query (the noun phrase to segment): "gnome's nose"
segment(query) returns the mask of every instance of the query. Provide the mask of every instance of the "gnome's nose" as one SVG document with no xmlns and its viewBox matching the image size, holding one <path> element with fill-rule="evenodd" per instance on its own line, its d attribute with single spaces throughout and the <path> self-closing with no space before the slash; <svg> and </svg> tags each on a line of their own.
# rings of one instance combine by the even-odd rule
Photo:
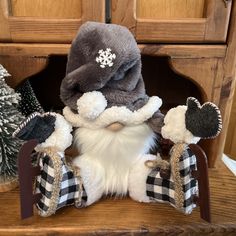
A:
<svg viewBox="0 0 236 236">
<path fill-rule="evenodd" d="M 117 132 L 121 130 L 124 126 L 124 125 L 118 122 L 114 122 L 116 123 L 113 123 L 107 126 L 106 129 L 111 130 L 109 131 Z"/>
</svg>

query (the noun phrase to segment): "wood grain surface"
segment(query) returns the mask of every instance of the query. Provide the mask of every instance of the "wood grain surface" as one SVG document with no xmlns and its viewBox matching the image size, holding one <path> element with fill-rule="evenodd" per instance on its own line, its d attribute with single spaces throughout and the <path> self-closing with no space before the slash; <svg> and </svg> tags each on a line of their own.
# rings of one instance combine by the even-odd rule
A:
<svg viewBox="0 0 236 236">
<path fill-rule="evenodd" d="M 72 206 L 60 210 L 54 215 L 47 218 L 43 218 L 37 215 L 25 220 L 20 219 L 19 193 L 17 190 L 0 194 L 0 207 L 1 211 L 0 218 L 0 235 L 96 235 L 155 235 L 159 233 L 158 235 L 236 235 L 236 206 L 235 202 L 236 196 L 236 177 L 223 166 L 218 169 L 209 169 L 211 197 L 212 215 L 212 224 L 207 223 L 200 219 L 198 208 L 191 215 L 186 216 L 178 212 L 172 207 L 166 204 L 147 204 L 135 202 L 128 198 L 118 199 L 113 198 L 100 200 L 99 202 L 87 208 L 77 209 Z"/>
<path fill-rule="evenodd" d="M 0 42 L 24 42 L 57 43 L 70 43 L 75 36 L 81 24 L 88 20 L 104 22 L 105 20 L 105 1 L 101 0 L 60 0 L 56 1 L 52 0 L 35 0 L 33 5 L 31 0 L 0 0 L 0 24 L 2 27 L 0 33 Z"/>
<path fill-rule="evenodd" d="M 224 59 L 222 75 L 222 83 L 220 87 L 220 98 L 219 107 L 223 115 L 224 113 L 223 120 L 223 126 L 227 129 L 230 117 L 230 113 L 233 100 L 234 90 L 235 92 L 236 74 L 236 39 L 235 41 L 236 35 L 236 2 L 234 1 L 232 6 L 233 6 L 231 14 L 231 21 L 229 30 L 228 34 L 227 45 L 226 55 Z M 217 150 L 213 148 L 209 154 L 213 157 L 212 163 L 217 163 L 217 159 L 219 159 L 219 153 L 223 153 L 227 133 L 223 131 L 217 139 L 212 140 L 212 145 L 219 148 Z"/>
<path fill-rule="evenodd" d="M 188 0 L 141 0 L 137 1 L 133 0 L 112 0 L 112 23 L 120 24 L 129 28 L 134 35 L 137 41 L 141 43 L 148 42 L 157 43 L 162 42 L 166 43 L 171 42 L 171 43 L 180 42 L 225 42 L 226 40 L 231 9 L 231 1 L 215 0 L 200 0 L 196 1 Z"/>
<path fill-rule="evenodd" d="M 164 20 L 142 19 L 137 19 L 136 27 L 136 31 L 135 33 L 137 41 L 144 42 L 157 42 L 155 41 L 164 42 L 187 42 L 185 41 L 191 42 L 204 41 L 205 27 L 206 23 L 206 19 L 196 18 L 197 19 L 179 20 Z"/>
<path fill-rule="evenodd" d="M 65 18 L 72 19 L 81 18 L 81 0 L 56 0 L 58 1 L 52 0 L 34 0 L 32 5 L 32 0 L 12 0 L 10 1 L 11 7 L 11 15 L 14 16 L 40 17 L 53 18 Z"/>
<path fill-rule="evenodd" d="M 112 23 L 126 26 L 133 34 L 135 37 L 136 25 L 136 20 L 135 15 L 134 17 L 136 7 L 135 0 L 111 0 L 111 17 Z"/>
<path fill-rule="evenodd" d="M 143 55 L 158 56 L 168 56 L 172 58 L 222 58 L 225 56 L 227 47 L 224 45 L 185 45 L 163 44 L 138 44 L 138 48 L 139 47 Z M 67 55 L 69 51 L 71 44 L 39 44 L 35 43 L 30 44 L 22 43 L 0 43 L 0 55 L 11 56 L 39 56 L 62 55 Z"/>
<path fill-rule="evenodd" d="M 204 58 L 194 59 L 189 59 L 182 58 L 184 59 L 173 58 L 175 59 L 170 59 L 170 62 L 173 70 L 184 77 L 185 77 L 194 82 L 201 91 L 203 97 L 205 101 L 212 101 L 213 91 L 214 93 L 214 87 L 215 77 L 217 70 L 218 59 L 214 58 L 210 58 L 202 59 Z"/>
<path fill-rule="evenodd" d="M 234 91 L 234 96 L 231 109 L 228 130 L 226 139 L 224 152 L 228 155 L 235 160 L 236 160 L 236 125 L 235 127 L 236 121 L 236 94 Z"/>
<path fill-rule="evenodd" d="M 153 0 L 137 0 L 137 17 L 143 18 L 162 19 L 186 18 L 203 18 L 205 0 L 197 0 L 199 1 L 193 0 L 157 0 L 159 1 Z"/>
<path fill-rule="evenodd" d="M 231 9 L 232 3 L 233 1 L 212 0 L 206 0 L 205 8 L 207 21 L 206 24 L 205 35 L 204 37 L 206 41 L 214 41 L 216 38 L 221 41 L 225 41 L 227 36 L 229 21 L 229 19 L 231 15 Z"/>
<path fill-rule="evenodd" d="M 236 94 L 235 90 L 236 76 L 236 39 L 235 41 L 236 35 L 236 4 L 234 1 L 234 6 L 232 14 L 232 20 L 229 37 L 228 42 L 229 40 L 229 46 L 227 52 L 227 56 L 225 59 L 225 74 L 224 83 L 226 88 L 227 83 L 229 85 L 230 93 L 228 94 L 229 98 L 228 100 L 223 97 L 224 93 L 222 93 L 222 99 L 227 105 L 228 115 L 226 121 L 227 122 L 229 122 L 227 135 L 225 145 L 225 152 L 230 155 L 230 156 L 236 160 L 236 105 Z"/>
<path fill-rule="evenodd" d="M 0 54 L 0 64 L 2 64 L 9 72 L 12 76 L 7 78 L 6 80 L 8 84 L 9 85 L 14 88 L 17 86 L 27 78 L 41 71 L 47 66 L 48 62 L 48 57 L 32 57 L 20 56 L 16 57 L 12 56 L 4 56 Z"/>
<path fill-rule="evenodd" d="M 9 6 L 9 2 L 6 0 L 1 0 L 0 3 L 0 23 L 1 27 L 0 34 L 0 41 L 3 42 L 9 42 L 11 38 L 8 17 L 9 11 L 8 13 Z"/>
<path fill-rule="evenodd" d="M 38 42 L 51 43 L 55 42 L 62 43 L 67 43 L 72 41 L 76 34 L 79 28 L 82 23 L 81 19 L 54 19 L 56 18 L 49 19 L 45 18 L 23 17 L 9 17 L 9 24 L 11 32 L 12 42 Z"/>
<path fill-rule="evenodd" d="M 56 2 L 53 0 L 34 0 L 34 2 L 32 5 L 32 0 L 10 0 L 12 12 L 12 16 L 30 16 L 37 17 L 58 18 L 66 18 L 71 19 L 80 18 L 81 16 L 81 0 L 57 0 Z"/>
</svg>

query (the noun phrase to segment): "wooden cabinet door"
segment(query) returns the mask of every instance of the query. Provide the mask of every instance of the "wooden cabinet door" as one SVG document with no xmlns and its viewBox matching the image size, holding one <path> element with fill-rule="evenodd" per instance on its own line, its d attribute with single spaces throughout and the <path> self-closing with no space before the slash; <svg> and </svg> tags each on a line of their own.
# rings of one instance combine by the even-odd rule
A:
<svg viewBox="0 0 236 236">
<path fill-rule="evenodd" d="M 105 4 L 104 0 L 31 0 L 0 0 L 0 41 L 11 42 L 44 42 L 67 43 L 71 42 L 81 24 L 87 20 L 104 22 L 105 18 Z"/>
<path fill-rule="evenodd" d="M 111 19 L 112 23 L 120 24 L 128 27 L 132 31 L 135 36 L 137 41 L 142 42 L 226 42 L 227 31 L 231 8 L 231 0 L 112 0 L 112 4 Z"/>
<path fill-rule="evenodd" d="M 229 123 L 227 131 L 226 141 L 225 144 L 225 148 L 224 152 L 231 157 L 236 160 L 236 92 L 234 92 L 233 102 L 232 105 L 230 114 L 227 115 L 230 116 Z"/>
</svg>

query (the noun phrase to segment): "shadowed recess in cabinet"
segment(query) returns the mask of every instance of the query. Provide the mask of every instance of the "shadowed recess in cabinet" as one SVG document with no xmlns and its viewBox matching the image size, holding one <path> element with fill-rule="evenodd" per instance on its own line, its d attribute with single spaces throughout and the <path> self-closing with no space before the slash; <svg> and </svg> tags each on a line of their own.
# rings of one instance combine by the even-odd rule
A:
<svg viewBox="0 0 236 236">
<path fill-rule="evenodd" d="M 61 110 L 64 106 L 60 99 L 60 86 L 61 82 L 65 75 L 66 68 L 67 58 L 66 56 L 52 56 L 49 58 L 49 62 L 46 68 L 39 73 L 29 78 L 29 79 L 37 98 L 44 109 L 46 111 L 57 111 Z"/>
<path fill-rule="evenodd" d="M 164 113 L 171 108 L 178 105 L 184 105 L 186 102 L 186 97 L 193 96 L 202 101 L 201 93 L 197 86 L 187 78 L 183 77 L 172 70 L 168 57 L 160 57 L 142 56 L 142 73 L 144 80 L 147 94 L 150 96 L 156 95 L 163 99 L 163 104 L 160 110 Z M 66 56 L 51 56 L 49 59 L 49 63 L 45 69 L 39 73 L 29 78 L 31 84 L 39 101 L 45 110 L 46 112 L 51 110 L 56 111 L 61 110 L 64 106 L 60 99 L 60 86 L 61 82 L 65 75 L 66 68 L 67 58 Z"/>
<path fill-rule="evenodd" d="M 172 69 L 168 57 L 162 57 L 142 56 L 142 73 L 144 80 L 148 96 L 156 95 L 163 99 L 163 104 L 161 108 L 163 113 L 166 113 L 169 109 L 178 105 L 186 105 L 186 98 L 192 96 L 197 98 L 201 103 L 203 97 L 199 88 L 190 80 L 188 78 L 178 74 Z"/>
</svg>

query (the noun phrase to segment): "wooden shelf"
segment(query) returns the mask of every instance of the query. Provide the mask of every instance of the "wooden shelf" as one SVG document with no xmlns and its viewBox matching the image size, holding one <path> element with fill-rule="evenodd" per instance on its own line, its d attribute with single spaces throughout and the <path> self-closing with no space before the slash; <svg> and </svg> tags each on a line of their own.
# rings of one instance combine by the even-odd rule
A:
<svg viewBox="0 0 236 236">
<path fill-rule="evenodd" d="M 185 45 L 163 44 L 138 44 L 142 54 L 146 55 L 155 56 L 169 56 L 173 58 L 223 58 L 226 53 L 226 45 L 222 44 L 223 45 Z M 29 44 L 25 43 L 0 43 L 0 56 L 17 56 L 40 57 L 47 57 L 51 55 L 67 55 L 70 49 L 71 44 L 41 44 L 33 43 Z"/>
<path fill-rule="evenodd" d="M 60 210 L 53 216 L 47 218 L 43 218 L 35 214 L 35 216 L 25 220 L 20 220 L 19 194 L 18 190 L 0 194 L 0 207 L 1 211 L 0 218 L 0 235 L 79 235 L 124 235 L 143 235 L 161 233 L 157 235 L 236 235 L 236 206 L 235 202 L 236 196 L 236 177 L 222 164 L 218 169 L 209 169 L 211 195 L 212 217 L 212 224 L 207 223 L 200 219 L 199 214 L 199 209 L 196 209 L 190 216 L 186 216 L 178 212 L 170 206 L 165 204 L 147 204 L 135 202 L 128 198 L 122 199 L 104 199 L 93 205 L 87 208 L 77 209 L 72 206 Z"/>
</svg>

